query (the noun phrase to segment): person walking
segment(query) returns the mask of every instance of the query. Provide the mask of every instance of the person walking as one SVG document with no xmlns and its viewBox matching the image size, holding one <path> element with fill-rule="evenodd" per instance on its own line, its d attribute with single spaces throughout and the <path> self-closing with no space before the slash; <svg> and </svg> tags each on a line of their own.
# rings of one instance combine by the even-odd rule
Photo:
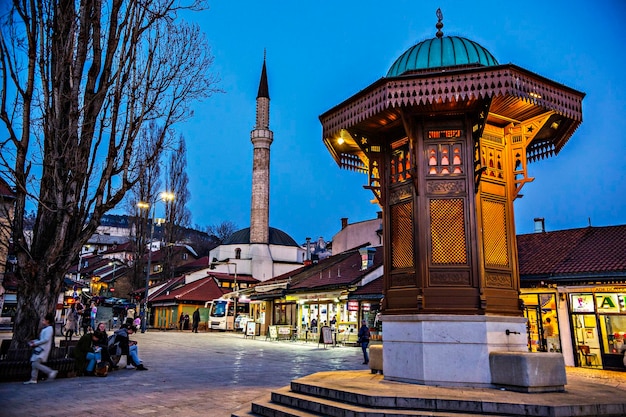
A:
<svg viewBox="0 0 626 417">
<path fill-rule="evenodd" d="M 370 339 L 370 331 L 368 326 L 366 320 L 362 320 L 362 324 L 358 332 L 358 340 L 361 345 L 362 350 L 363 354 L 364 360 L 363 364 L 369 364 L 369 359 L 367 351 Z"/>
<path fill-rule="evenodd" d="M 83 317 L 85 309 L 85 306 L 81 303 L 80 299 L 76 298 L 74 303 L 76 312 L 76 334 L 79 335 L 81 327 L 82 327 Z"/>
<path fill-rule="evenodd" d="M 83 331 L 83 335 L 88 333 L 88 332 L 90 325 L 90 318 L 91 312 L 90 308 L 86 307 L 82 307 L 82 317 L 81 326 Z"/>
<path fill-rule="evenodd" d="M 29 346 L 34 348 L 30 359 L 31 363 L 31 377 L 29 381 L 24 382 L 24 384 L 36 384 L 38 380 L 38 372 L 41 371 L 48 375 L 48 380 L 51 381 L 55 379 L 59 371 L 56 371 L 42 364 L 47 361 L 54 342 L 54 330 L 53 326 L 55 318 L 54 313 L 48 313 L 42 320 L 43 329 L 42 328 L 38 339 L 29 341 Z"/>
<path fill-rule="evenodd" d="M 92 330 L 96 329 L 95 328 L 95 322 L 97 314 L 97 307 L 95 303 L 95 302 L 92 301 L 91 305 L 90 314 L 90 325 Z"/>
<path fill-rule="evenodd" d="M 73 334 L 78 334 L 77 327 L 77 319 L 78 315 L 74 304 L 72 304 L 70 308 L 67 310 L 65 320 L 65 335 L 66 339 L 71 339 Z"/>
<path fill-rule="evenodd" d="M 185 316 L 183 312 L 181 312 L 181 314 L 179 318 L 179 331 L 182 331 L 183 329 L 184 318 Z"/>
<path fill-rule="evenodd" d="M 198 333 L 198 329 L 200 320 L 200 317 L 199 308 L 195 308 L 197 309 L 193 312 L 192 323 L 192 332 Z"/>
</svg>

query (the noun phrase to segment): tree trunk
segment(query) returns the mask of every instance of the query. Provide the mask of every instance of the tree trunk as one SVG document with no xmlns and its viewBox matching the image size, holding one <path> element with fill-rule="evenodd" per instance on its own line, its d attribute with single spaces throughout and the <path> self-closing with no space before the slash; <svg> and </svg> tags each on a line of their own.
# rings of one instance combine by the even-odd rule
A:
<svg viewBox="0 0 626 417">
<path fill-rule="evenodd" d="M 27 341 L 38 338 L 41 325 L 41 320 L 46 314 L 51 313 L 55 314 L 56 310 L 58 295 L 63 281 L 63 274 L 56 273 L 56 276 L 50 274 L 40 273 L 36 273 L 37 270 L 43 271 L 43 268 L 39 269 L 32 268 L 33 274 L 28 276 L 24 276 L 24 269 L 20 270 L 21 276 L 18 281 L 18 292 L 20 295 L 17 299 L 17 309 L 21 314 L 16 315 L 13 331 L 13 336 L 11 348 L 22 348 L 27 347 Z M 42 288 L 46 291 L 37 290 Z"/>
</svg>

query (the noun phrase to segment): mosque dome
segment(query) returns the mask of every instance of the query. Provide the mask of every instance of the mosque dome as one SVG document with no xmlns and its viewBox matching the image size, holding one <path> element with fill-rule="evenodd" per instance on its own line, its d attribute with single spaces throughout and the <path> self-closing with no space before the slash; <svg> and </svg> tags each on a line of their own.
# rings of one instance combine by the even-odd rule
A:
<svg viewBox="0 0 626 417">
<path fill-rule="evenodd" d="M 286 233 L 276 228 L 270 227 L 269 230 L 269 244 L 283 246 L 299 246 L 293 238 Z M 223 241 L 221 245 L 244 244 L 250 244 L 250 228 L 246 228 L 235 232 Z"/>
<path fill-rule="evenodd" d="M 386 77 L 393 77 L 400 76 L 408 72 L 422 71 L 430 69 L 460 66 L 494 66 L 499 64 L 494 56 L 485 48 L 479 44 L 466 38 L 455 36 L 442 36 L 423 41 L 413 46 L 397 58 L 387 73 Z"/>
</svg>

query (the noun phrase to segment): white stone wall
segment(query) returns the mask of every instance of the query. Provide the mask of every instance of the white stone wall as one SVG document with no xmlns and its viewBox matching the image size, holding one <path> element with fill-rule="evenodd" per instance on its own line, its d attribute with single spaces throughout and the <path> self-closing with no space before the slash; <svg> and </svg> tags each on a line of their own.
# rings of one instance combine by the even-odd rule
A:
<svg viewBox="0 0 626 417">
<path fill-rule="evenodd" d="M 369 242 L 371 246 L 382 246 L 382 237 L 375 232 L 381 228 L 382 224 L 382 219 L 377 218 L 374 219 L 350 224 L 333 236 L 332 243 L 332 250 L 333 254 L 338 254 Z"/>
</svg>

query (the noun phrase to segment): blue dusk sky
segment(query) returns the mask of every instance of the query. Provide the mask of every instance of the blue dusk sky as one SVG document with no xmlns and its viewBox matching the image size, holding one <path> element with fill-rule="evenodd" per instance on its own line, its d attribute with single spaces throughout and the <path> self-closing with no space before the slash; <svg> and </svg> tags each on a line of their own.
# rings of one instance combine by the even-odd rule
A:
<svg viewBox="0 0 626 417">
<path fill-rule="evenodd" d="M 535 217 L 544 217 L 547 230 L 626 224 L 626 200 L 623 189 L 626 182 L 626 52 L 626 0 L 513 1 L 395 0 L 294 1 L 274 0 L 208 0 L 209 9 L 196 13 L 185 13 L 184 17 L 200 25 L 209 40 L 215 60 L 211 70 L 219 75 L 224 92 L 194 105 L 194 117 L 173 127 L 186 138 L 192 226 L 206 227 L 230 220 L 242 229 L 250 225 L 252 154 L 250 132 L 254 128 L 256 99 L 265 49 L 270 93 L 270 127 L 275 137 L 271 147 L 270 186 L 270 225 L 284 231 L 300 243 L 307 237 L 331 240 L 340 229 L 342 217 L 351 223 L 375 218 L 380 208 L 372 202 L 374 194 L 363 188 L 368 176 L 339 168 L 323 144 L 320 115 L 383 77 L 398 56 L 416 43 L 435 37 L 436 8 L 443 10 L 444 35 L 464 36 L 488 49 L 502 65 L 510 63 L 587 94 L 583 102 L 583 122 L 558 155 L 529 164 L 528 175 L 536 179 L 522 188 L 523 198 L 515 201 L 515 221 L 518 234 L 531 233 Z"/>
<path fill-rule="evenodd" d="M 366 175 L 339 169 L 324 146 L 318 116 L 384 76 L 396 58 L 414 44 L 435 36 L 436 8 L 442 8 L 445 35 L 465 36 L 487 48 L 501 64 L 511 63 L 587 94 L 583 102 L 583 123 L 557 156 L 529 164 L 529 175 L 536 180 L 523 186 L 523 197 L 514 203 L 517 234 L 532 233 L 534 217 L 544 217 L 547 231 L 592 226 L 626 224 L 626 198 L 622 189 L 626 181 L 624 161 L 626 154 L 626 59 L 626 0 L 525 1 L 372 1 L 368 0 L 328 1 L 247 1 L 227 0 L 210 2 L 210 9 L 191 16 L 208 36 L 215 59 L 214 70 L 220 75 L 225 92 L 196 105 L 194 118 L 176 128 L 187 138 L 192 224 L 213 225 L 229 219 L 241 228 L 249 227 L 252 155 L 250 133 L 255 123 L 255 102 L 265 48 L 271 101 L 270 128 L 275 134 L 271 148 L 270 225 L 288 233 L 299 243 L 307 237 L 330 240 L 339 230 L 342 216 L 354 222 L 375 218 L 378 209 L 369 190 L 362 189 L 367 180 Z"/>
</svg>

